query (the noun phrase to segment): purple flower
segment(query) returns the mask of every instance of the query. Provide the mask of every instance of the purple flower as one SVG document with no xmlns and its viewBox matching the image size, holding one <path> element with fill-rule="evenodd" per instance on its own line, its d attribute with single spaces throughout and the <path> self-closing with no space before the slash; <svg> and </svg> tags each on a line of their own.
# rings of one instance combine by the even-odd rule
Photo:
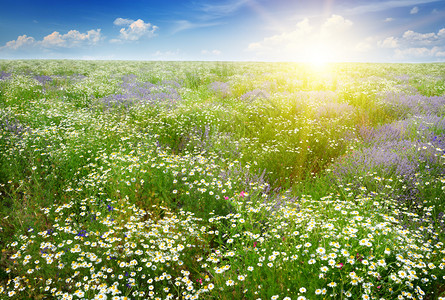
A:
<svg viewBox="0 0 445 300">
<path fill-rule="evenodd" d="M 80 230 L 78 234 L 76 235 L 82 237 L 86 237 L 87 235 L 87 231 L 85 230 Z"/>
<path fill-rule="evenodd" d="M 34 76 L 34 80 L 35 78 L 41 85 L 45 85 L 46 83 L 54 81 L 52 80 L 54 79 L 50 76 L 44 75 L 38 75 Z"/>
<path fill-rule="evenodd" d="M 25 132 L 30 132 L 30 128 L 29 127 L 25 127 L 18 122 L 18 121 L 14 119 L 10 120 L 7 116 L 2 120 L 0 120 L 0 129 L 5 130 L 13 134 L 14 136 L 19 137 Z"/>
<path fill-rule="evenodd" d="M 0 80 L 6 80 L 10 78 L 11 77 L 11 73 L 7 73 L 3 71 L 0 73 Z"/>
<path fill-rule="evenodd" d="M 415 173 L 419 172 L 421 164 L 439 165 L 437 157 L 432 152 L 418 151 L 418 147 L 424 147 L 427 143 L 416 143 L 410 140 L 395 140 L 373 145 L 343 157 L 339 158 L 332 168 L 335 174 L 341 178 L 349 178 L 355 176 L 361 176 L 367 173 L 376 171 L 380 174 L 386 176 L 401 176 L 405 178 L 413 178 Z"/>
<path fill-rule="evenodd" d="M 164 81 L 159 84 L 155 84 L 148 82 L 140 82 L 135 75 L 128 75 L 123 78 L 123 82 L 121 85 L 121 93 L 110 95 L 99 99 L 98 102 L 102 104 L 106 110 L 113 108 L 123 108 L 127 109 L 136 104 L 160 105 L 167 108 L 174 108 L 182 100 L 181 97 L 176 89 L 180 87 L 179 83 L 172 81 Z"/>
<path fill-rule="evenodd" d="M 243 101 L 253 102 L 255 99 L 265 98 L 266 99 L 270 97 L 269 93 L 262 89 L 255 89 L 253 90 L 245 93 L 239 98 Z"/>
<path fill-rule="evenodd" d="M 437 115 L 444 112 L 445 102 L 445 96 L 434 96 L 430 97 L 417 94 L 418 95 L 412 95 L 401 93 L 386 92 L 388 93 L 381 95 L 381 102 L 385 105 L 393 109 L 394 112 L 403 116 L 406 116 L 411 113 L 417 115 L 423 114 L 428 115 Z"/>
<path fill-rule="evenodd" d="M 229 84 L 224 82 L 216 81 L 214 82 L 212 82 L 209 86 L 210 90 L 217 94 L 218 95 L 223 98 L 230 96 L 231 92 Z"/>
</svg>

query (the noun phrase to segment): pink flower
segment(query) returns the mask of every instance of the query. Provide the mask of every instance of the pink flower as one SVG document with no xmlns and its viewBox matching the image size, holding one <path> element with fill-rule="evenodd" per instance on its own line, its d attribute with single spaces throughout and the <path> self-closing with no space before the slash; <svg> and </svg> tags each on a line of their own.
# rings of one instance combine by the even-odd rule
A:
<svg viewBox="0 0 445 300">
<path fill-rule="evenodd" d="M 196 282 L 200 282 L 198 283 L 202 284 L 202 278 L 200 278 L 196 280 L 198 281 Z"/>
<path fill-rule="evenodd" d="M 341 269 L 344 265 L 343 263 L 339 263 L 338 265 L 337 263 L 337 268 Z"/>
<path fill-rule="evenodd" d="M 224 196 L 224 199 L 227 200 L 230 198 L 228 196 Z"/>
<path fill-rule="evenodd" d="M 256 240 L 253 244 L 254 249 L 255 248 L 257 244 Z"/>
<path fill-rule="evenodd" d="M 242 190 L 239 196 L 242 197 L 246 196 L 245 195 L 245 192 L 243 191 Z"/>
</svg>

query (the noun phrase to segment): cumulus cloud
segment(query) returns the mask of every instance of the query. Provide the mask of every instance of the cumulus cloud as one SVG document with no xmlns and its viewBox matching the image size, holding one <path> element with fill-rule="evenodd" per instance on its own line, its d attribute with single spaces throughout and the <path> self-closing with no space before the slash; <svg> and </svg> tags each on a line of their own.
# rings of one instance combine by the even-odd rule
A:
<svg viewBox="0 0 445 300">
<path fill-rule="evenodd" d="M 60 33 L 56 31 L 55 31 L 49 35 L 45 36 L 42 41 L 41 41 L 38 43 L 44 47 L 49 47 L 47 48 L 54 47 L 61 47 L 66 46 L 66 41 L 65 41 Z"/>
<path fill-rule="evenodd" d="M 101 29 L 94 30 L 90 30 L 85 33 L 82 33 L 76 30 L 72 30 L 65 34 L 61 34 L 56 31 L 44 37 L 41 41 L 36 41 L 33 37 L 29 37 L 26 35 L 19 36 L 16 40 L 9 41 L 2 47 L 0 49 L 9 49 L 13 50 L 31 48 L 31 47 L 52 48 L 67 48 L 78 47 L 88 45 L 93 45 L 98 43 L 102 38 Z"/>
<path fill-rule="evenodd" d="M 314 56 L 315 52 L 320 52 L 320 55 L 330 55 L 333 60 L 339 59 L 339 56 L 346 56 L 351 47 L 353 22 L 339 15 L 333 15 L 320 24 L 311 24 L 307 18 L 297 23 L 294 28 L 265 38 L 261 41 L 252 42 L 248 46 L 246 50 L 254 53 L 260 58 L 265 58 L 275 60 L 307 60 Z"/>
<path fill-rule="evenodd" d="M 125 26 L 129 25 L 134 22 L 134 20 L 122 18 L 119 17 L 114 20 L 113 24 L 119 26 Z"/>
<path fill-rule="evenodd" d="M 412 30 L 408 30 L 398 37 L 389 37 L 377 41 L 377 46 L 381 48 L 391 48 L 394 52 L 394 58 L 398 59 L 421 58 L 436 58 L 444 56 L 445 46 L 445 27 L 436 32 L 419 33 Z"/>
<path fill-rule="evenodd" d="M 124 26 L 120 31 L 119 39 L 113 39 L 109 42 L 133 41 L 138 40 L 143 37 L 153 37 L 158 27 L 149 23 L 145 23 L 143 20 L 139 19 L 135 21 L 130 19 L 118 18 L 112 23 L 118 26 Z"/>
<path fill-rule="evenodd" d="M 1 47 L 0 48 L 16 50 L 20 48 L 23 48 L 31 46 L 35 44 L 35 39 L 32 37 L 28 37 L 27 35 L 23 35 L 21 36 L 20 36 L 15 40 L 10 41 L 5 44 L 5 46 Z"/>
<path fill-rule="evenodd" d="M 433 54 L 431 50 L 425 47 L 412 47 L 414 48 L 399 49 L 395 49 L 395 57 L 401 59 L 416 57 L 416 58 L 430 56 Z"/>
<path fill-rule="evenodd" d="M 101 29 L 96 30 L 90 30 L 85 33 L 81 33 L 76 30 L 72 30 L 65 34 L 61 34 L 56 31 L 51 34 L 44 37 L 43 40 L 37 43 L 46 48 L 63 47 L 68 48 L 75 47 L 83 45 L 93 45 L 98 43 L 101 39 Z"/>
<path fill-rule="evenodd" d="M 406 43 L 410 44 L 419 45 L 431 45 L 436 43 L 439 42 L 444 39 L 445 35 L 444 33 L 444 29 L 441 29 L 437 34 L 433 32 L 429 33 L 420 33 L 409 30 L 404 33 L 402 37 Z"/>
<path fill-rule="evenodd" d="M 423 48 L 417 46 L 429 46 L 431 47 L 443 45 L 445 44 L 445 28 L 441 28 L 437 33 L 433 32 L 425 33 L 421 33 L 410 30 L 405 31 L 400 37 L 388 37 L 382 40 L 377 41 L 377 46 L 384 48 L 410 48 L 414 49 Z"/>
<path fill-rule="evenodd" d="M 396 57 L 401 59 L 410 58 L 415 58 L 436 57 L 445 57 L 445 47 L 438 47 L 436 46 L 431 48 L 423 47 L 414 47 L 402 49 L 396 49 L 395 51 L 395 55 Z"/>
<path fill-rule="evenodd" d="M 380 48 L 397 48 L 399 45 L 398 40 L 396 38 L 392 37 L 387 37 L 387 38 L 381 41 L 378 41 L 377 43 Z"/>
<path fill-rule="evenodd" d="M 419 12 L 419 8 L 417 6 L 413 7 L 410 11 L 410 14 L 417 14 Z"/>
<path fill-rule="evenodd" d="M 355 46 L 354 49 L 359 52 L 366 52 L 372 50 L 374 47 L 375 41 L 375 37 L 367 37 L 362 41 L 358 42 Z"/>
<path fill-rule="evenodd" d="M 321 29 L 321 33 L 326 36 L 329 36 L 333 34 L 338 35 L 343 33 L 349 29 L 353 24 L 352 21 L 348 20 L 343 17 L 339 15 L 333 15 L 329 18 L 322 24 Z"/>
<path fill-rule="evenodd" d="M 275 48 L 279 48 L 283 46 L 287 48 L 294 48 L 300 39 L 303 42 L 304 37 L 309 37 L 312 31 L 312 27 L 311 27 L 307 18 L 297 23 L 295 29 L 291 31 L 286 31 L 279 34 L 264 38 L 262 42 L 254 42 L 249 44 L 247 49 L 255 51 L 266 50 L 272 50 Z"/>
<path fill-rule="evenodd" d="M 291 60 L 298 61 L 352 61 L 359 60 L 376 61 L 402 60 L 421 61 L 442 60 L 445 56 L 445 27 L 435 32 L 417 32 L 413 30 L 406 30 L 397 35 L 361 37 L 359 26 L 354 26 L 353 22 L 340 15 L 333 15 L 315 24 L 315 19 L 304 19 L 297 23 L 293 28 L 279 32 L 274 35 L 267 36 L 260 40 L 252 41 L 245 49 L 253 55 L 252 59 L 259 59 L 287 61 Z"/>
</svg>

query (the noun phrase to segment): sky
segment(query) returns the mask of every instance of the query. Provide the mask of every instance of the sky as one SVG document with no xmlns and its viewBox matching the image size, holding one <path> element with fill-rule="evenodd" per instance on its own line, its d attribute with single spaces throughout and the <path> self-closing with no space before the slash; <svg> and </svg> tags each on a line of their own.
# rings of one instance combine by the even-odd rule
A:
<svg viewBox="0 0 445 300">
<path fill-rule="evenodd" d="M 192 0 L 165 1 L 137 0 L 132 1 L 112 0 L 45 1 L 31 0 L 0 0 L 0 59 L 74 59 L 97 60 L 242 61 L 352 62 L 445 62 L 445 0 L 292 0 L 234 0 L 214 1 Z"/>
</svg>

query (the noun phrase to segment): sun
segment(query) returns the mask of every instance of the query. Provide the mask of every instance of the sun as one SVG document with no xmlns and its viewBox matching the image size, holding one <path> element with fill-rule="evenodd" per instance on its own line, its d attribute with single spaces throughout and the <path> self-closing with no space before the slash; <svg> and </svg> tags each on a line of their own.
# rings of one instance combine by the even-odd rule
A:
<svg viewBox="0 0 445 300">
<path fill-rule="evenodd" d="M 329 61 L 329 56 L 323 51 L 315 51 L 308 57 L 307 62 L 315 67 L 321 68 L 325 66 L 330 60 Z"/>
<path fill-rule="evenodd" d="M 306 54 L 305 61 L 307 63 L 313 67 L 317 69 L 321 69 L 325 68 L 328 63 L 332 61 L 332 52 L 330 52 L 330 48 L 332 48 L 327 44 L 318 43 L 316 44 L 311 46 L 306 49 L 308 49 Z"/>
</svg>

